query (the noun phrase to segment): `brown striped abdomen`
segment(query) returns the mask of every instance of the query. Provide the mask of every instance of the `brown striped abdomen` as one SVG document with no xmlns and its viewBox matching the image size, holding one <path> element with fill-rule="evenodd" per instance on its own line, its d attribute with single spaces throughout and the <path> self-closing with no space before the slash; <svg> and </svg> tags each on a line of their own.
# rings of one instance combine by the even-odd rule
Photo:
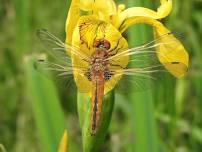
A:
<svg viewBox="0 0 202 152">
<path fill-rule="evenodd" d="M 92 89 L 91 106 L 91 135 L 95 135 L 98 127 L 99 127 L 100 120 L 100 116 L 102 111 L 102 104 L 104 92 L 104 78 L 103 74 L 98 74 L 94 76 L 93 75 L 92 84 Z"/>
</svg>

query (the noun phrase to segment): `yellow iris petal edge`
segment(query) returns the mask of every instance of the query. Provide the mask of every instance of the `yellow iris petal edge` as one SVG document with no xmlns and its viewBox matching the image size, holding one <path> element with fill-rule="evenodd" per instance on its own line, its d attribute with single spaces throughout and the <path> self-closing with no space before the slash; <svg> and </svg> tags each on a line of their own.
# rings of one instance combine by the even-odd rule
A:
<svg viewBox="0 0 202 152">
<path fill-rule="evenodd" d="M 179 77 L 177 78 L 184 76 L 187 72 L 188 66 L 189 56 L 187 52 L 184 47 L 178 39 L 173 36 L 175 35 L 170 34 L 166 39 L 162 39 L 161 42 L 161 43 L 166 45 L 164 45 L 157 47 L 156 52 L 159 60 L 165 67 L 168 71 L 176 77 Z M 129 26 L 136 24 L 142 23 L 150 25 L 154 28 L 155 36 L 156 38 L 166 34 L 171 33 L 162 23 L 154 19 L 147 17 L 130 17 L 125 20 L 119 28 L 119 30 L 122 34 Z M 177 67 L 176 64 L 170 64 L 172 63 L 179 63 Z"/>
</svg>

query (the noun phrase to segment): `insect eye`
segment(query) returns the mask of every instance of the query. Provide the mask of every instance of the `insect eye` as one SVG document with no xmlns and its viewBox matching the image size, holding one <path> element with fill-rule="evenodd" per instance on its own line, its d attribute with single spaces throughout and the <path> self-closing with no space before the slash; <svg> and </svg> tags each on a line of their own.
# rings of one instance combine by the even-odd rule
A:
<svg viewBox="0 0 202 152">
<path fill-rule="evenodd" d="M 100 40 L 95 40 L 93 46 L 96 48 L 104 48 L 108 50 L 109 48 L 110 50 L 110 45 L 109 41 L 108 41 L 104 39 L 98 39 Z"/>
<path fill-rule="evenodd" d="M 106 40 L 104 40 L 103 43 L 104 46 L 107 50 L 110 49 L 110 42 Z"/>
<path fill-rule="evenodd" d="M 100 44 L 101 46 L 101 41 L 99 40 L 95 40 L 93 46 L 93 47 L 98 48 L 99 48 Z"/>
</svg>

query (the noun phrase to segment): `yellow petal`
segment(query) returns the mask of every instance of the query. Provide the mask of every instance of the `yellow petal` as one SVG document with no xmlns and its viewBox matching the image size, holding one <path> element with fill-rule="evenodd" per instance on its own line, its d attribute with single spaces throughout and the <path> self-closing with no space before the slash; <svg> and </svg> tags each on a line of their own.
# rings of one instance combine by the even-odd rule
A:
<svg viewBox="0 0 202 152">
<path fill-rule="evenodd" d="M 118 7 L 118 13 L 120 13 L 124 11 L 125 9 L 125 5 L 123 4 L 119 4 Z"/>
<path fill-rule="evenodd" d="M 167 34 L 169 35 L 164 38 L 162 38 L 159 42 L 164 45 L 159 45 L 156 50 L 159 61 L 163 64 L 168 71 L 176 77 L 180 77 L 184 75 L 187 71 L 188 67 L 188 62 L 189 58 L 188 54 L 183 46 L 180 41 L 176 39 L 173 35 L 174 34 Z M 154 27 L 155 35 L 155 37 L 159 37 L 168 33 L 170 33 L 170 31 L 166 28 L 163 25 L 163 24 L 154 19 L 147 17 L 132 17 L 125 20 L 125 22 L 120 27 L 120 31 L 122 32 L 126 30 L 128 27 L 128 26 L 139 23 L 143 23 L 148 24 Z"/>
<path fill-rule="evenodd" d="M 94 0 L 80 0 L 79 2 L 79 6 L 81 10 L 88 11 L 92 11 L 93 10 L 94 2 L 95 4 Z"/>
<path fill-rule="evenodd" d="M 172 9 L 172 0 L 161 0 L 161 2 L 160 0 L 161 4 L 159 8 L 157 10 L 157 14 L 161 17 L 159 18 L 163 18 L 169 15 Z"/>
<path fill-rule="evenodd" d="M 67 152 L 67 147 L 68 139 L 67 130 L 65 130 L 61 139 L 60 144 L 59 142 L 58 152 Z"/>
<path fill-rule="evenodd" d="M 109 23 L 100 20 L 95 16 L 83 16 L 79 19 L 77 27 L 74 32 L 73 37 L 73 41 L 72 41 L 74 46 L 80 47 L 80 50 L 89 57 L 94 53 L 95 49 L 93 48 L 93 44 L 96 39 L 105 39 L 109 41 L 111 45 L 111 49 L 116 48 L 117 48 L 118 52 L 118 53 L 125 50 L 124 49 L 128 48 L 128 46 L 127 42 L 122 36 L 120 32 L 113 26 Z M 77 87 L 81 93 L 86 93 L 91 96 L 92 85 L 90 81 L 78 71 L 74 68 L 74 77 Z M 73 67 L 77 67 L 88 68 L 89 64 L 83 60 L 77 55 L 72 55 L 72 61 Z M 114 88 L 116 84 L 121 77 L 121 75 L 116 77 L 112 76 L 110 80 L 105 83 L 105 94 Z M 128 63 L 128 56 L 124 56 L 124 57 L 114 60 L 112 64 L 118 64 L 122 67 L 126 67 Z M 111 52 L 115 53 L 115 50 Z M 119 68 L 121 67 L 116 67 Z"/>
<path fill-rule="evenodd" d="M 174 37 L 173 34 L 169 34 L 164 38 L 163 38 L 158 42 L 164 45 L 159 45 L 156 49 L 157 55 L 159 60 L 164 66 L 168 71 L 176 77 L 179 78 L 183 76 L 187 73 L 188 67 L 188 63 L 189 57 L 187 52 L 181 42 Z M 163 32 L 162 34 L 163 29 L 160 30 L 156 29 L 155 30 L 155 37 L 158 37 L 164 34 Z M 165 32 L 166 31 L 168 30 L 164 27 L 161 28 L 165 28 Z"/>
<path fill-rule="evenodd" d="M 66 33 L 66 38 L 65 43 L 70 44 L 71 44 L 72 40 L 72 36 L 73 32 L 78 20 L 79 16 L 80 16 L 79 13 L 78 0 L 72 0 L 69 10 L 68 15 L 66 21 L 65 29 Z"/>
<path fill-rule="evenodd" d="M 85 11 L 89 11 L 93 12 L 94 15 L 98 15 L 100 19 L 107 21 L 109 21 L 111 16 L 115 15 L 117 13 L 116 6 L 113 0 L 80 0 L 80 4 L 79 5 L 80 9 L 84 10 Z"/>
<path fill-rule="evenodd" d="M 99 10 L 99 11 L 104 13 L 104 14 L 109 16 L 117 14 L 116 13 L 116 5 L 113 0 L 95 0 L 96 9 Z"/>
<path fill-rule="evenodd" d="M 142 7 L 135 7 L 129 8 L 119 14 L 119 23 L 115 26 L 118 27 L 127 19 L 133 17 L 149 17 L 155 19 L 160 19 L 166 17 L 171 12 L 172 8 L 172 0 L 161 0 L 161 4 L 157 10 L 158 11 L 154 11 L 150 9 Z"/>
</svg>

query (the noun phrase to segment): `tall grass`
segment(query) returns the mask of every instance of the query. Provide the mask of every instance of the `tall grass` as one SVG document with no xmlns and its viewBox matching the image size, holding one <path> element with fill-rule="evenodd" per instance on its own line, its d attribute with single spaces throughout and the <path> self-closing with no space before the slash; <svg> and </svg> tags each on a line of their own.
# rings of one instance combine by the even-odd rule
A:
<svg viewBox="0 0 202 152">
<path fill-rule="evenodd" d="M 27 92 L 29 96 L 29 99 L 31 102 L 32 109 L 35 121 L 37 126 L 38 132 L 38 136 L 41 143 L 41 145 L 42 151 L 46 151 L 53 152 L 57 151 L 57 149 L 60 139 L 61 138 L 65 128 L 64 119 L 64 115 L 62 111 L 56 90 L 54 85 L 53 82 L 52 82 L 42 75 L 37 71 L 33 67 L 35 60 L 30 57 L 25 57 L 25 67 L 27 78 Z"/>
<path fill-rule="evenodd" d="M 157 133 L 156 128 L 156 124 L 154 116 L 154 103 L 152 93 L 152 91 L 150 90 L 142 92 L 135 92 L 132 90 L 136 90 L 137 85 L 133 84 L 132 83 L 131 92 L 128 96 L 128 100 L 130 100 L 132 107 L 133 107 L 130 119 L 131 120 L 133 125 L 132 132 L 134 136 L 134 138 L 133 151 L 142 152 L 157 152 L 159 147 L 158 146 Z M 145 43 L 151 38 L 152 34 L 152 29 L 147 27 L 144 25 L 136 25 L 136 26 L 129 29 L 127 33 L 130 47 L 131 46 L 138 45 Z M 151 8 L 152 8 L 151 3 L 149 0 L 138 0 L 134 1 L 132 0 L 128 0 L 128 7 L 141 6 L 145 7 L 147 6 Z"/>
<path fill-rule="evenodd" d="M 16 21 L 17 39 L 17 44 L 19 57 L 19 61 L 23 66 L 20 67 L 25 69 L 27 83 L 27 87 L 25 80 L 23 86 L 27 93 L 31 102 L 31 107 L 38 131 L 38 137 L 41 143 L 41 147 L 43 151 L 48 151 L 53 152 L 57 150 L 57 145 L 64 130 L 64 118 L 57 95 L 56 90 L 51 82 L 42 77 L 39 73 L 33 69 L 33 61 L 27 57 L 27 61 L 23 63 L 22 61 L 24 54 L 30 52 L 30 47 L 31 47 L 29 38 L 30 30 L 31 19 L 29 10 L 31 6 L 31 2 L 29 1 L 15 0 Z M 22 102 L 21 104 L 24 106 L 30 104 Z M 19 136 L 24 133 L 22 130 L 19 134 Z M 23 149 L 16 148 L 18 149 L 16 150 L 23 151 Z"/>
</svg>

